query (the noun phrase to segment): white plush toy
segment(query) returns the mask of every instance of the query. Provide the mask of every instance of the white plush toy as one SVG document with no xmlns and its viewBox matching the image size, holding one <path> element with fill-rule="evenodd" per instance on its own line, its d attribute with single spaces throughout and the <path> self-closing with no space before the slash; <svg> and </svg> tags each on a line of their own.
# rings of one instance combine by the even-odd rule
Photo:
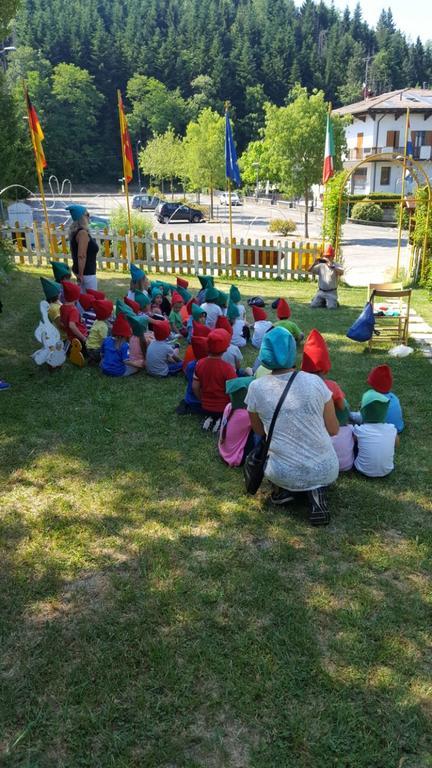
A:
<svg viewBox="0 0 432 768">
<path fill-rule="evenodd" d="M 42 348 L 36 351 L 31 355 L 37 365 L 41 365 L 45 363 L 52 368 L 60 367 L 66 361 L 66 356 L 63 343 L 59 331 L 51 322 L 48 317 L 49 303 L 44 300 L 40 302 L 40 308 L 42 319 L 35 331 L 35 338 L 42 344 Z"/>
</svg>

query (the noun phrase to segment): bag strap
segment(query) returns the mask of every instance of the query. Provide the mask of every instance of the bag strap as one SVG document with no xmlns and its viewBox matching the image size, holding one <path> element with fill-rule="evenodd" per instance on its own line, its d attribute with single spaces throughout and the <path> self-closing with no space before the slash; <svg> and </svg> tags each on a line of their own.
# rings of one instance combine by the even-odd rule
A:
<svg viewBox="0 0 432 768">
<path fill-rule="evenodd" d="M 276 407 L 271 421 L 269 431 L 265 442 L 265 446 L 264 455 L 268 453 L 273 432 L 276 421 L 282 406 L 295 379 L 299 371 L 294 371 L 290 378 L 290 379 L 283 391 L 281 396 Z"/>
</svg>

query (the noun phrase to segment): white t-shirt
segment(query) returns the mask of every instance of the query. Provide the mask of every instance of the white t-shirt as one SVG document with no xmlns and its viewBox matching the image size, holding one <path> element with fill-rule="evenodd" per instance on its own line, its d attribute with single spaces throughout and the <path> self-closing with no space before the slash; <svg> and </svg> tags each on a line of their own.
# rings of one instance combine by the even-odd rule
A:
<svg viewBox="0 0 432 768">
<path fill-rule="evenodd" d="M 244 305 L 240 303 L 236 304 L 240 314 L 239 319 L 245 322 L 246 316 L 246 309 Z"/>
<path fill-rule="evenodd" d="M 243 334 L 243 329 L 245 325 L 244 321 L 240 318 L 236 318 L 232 327 L 233 330 L 232 341 L 237 347 L 241 347 L 246 346 L 246 340 Z"/>
<path fill-rule="evenodd" d="M 204 302 L 200 307 L 207 313 L 206 320 L 206 326 L 214 330 L 218 317 L 223 315 L 223 311 L 217 304 Z"/>
<path fill-rule="evenodd" d="M 266 332 L 272 327 L 272 323 L 267 320 L 262 320 L 260 321 L 255 321 L 254 325 L 254 329 L 252 339 L 252 345 L 259 349 L 261 346 L 262 340 Z"/>
<path fill-rule="evenodd" d="M 354 448 L 353 425 L 346 425 L 344 426 L 340 426 L 338 434 L 331 437 L 332 443 L 338 457 L 340 471 L 348 471 L 352 469 L 354 461 Z"/>
<path fill-rule="evenodd" d="M 238 347 L 234 344 L 230 344 L 227 350 L 223 354 L 221 359 L 232 365 L 236 371 L 240 367 L 243 360 L 243 356 Z"/>
<path fill-rule="evenodd" d="M 394 460 L 395 442 L 397 434 L 396 428 L 393 424 L 381 423 L 367 423 L 354 426 L 354 434 L 357 439 L 358 445 L 358 454 L 354 462 L 356 469 L 366 476 L 373 477 L 383 477 L 391 473 L 394 468 Z"/>
<path fill-rule="evenodd" d="M 274 429 L 265 470 L 265 477 L 280 487 L 294 491 L 306 491 L 331 484 L 337 479 L 339 471 L 339 461 L 324 423 L 323 414 L 325 405 L 333 396 L 320 377 L 300 371 L 295 379 L 278 415 Z M 267 434 L 273 414 L 284 389 L 292 373 L 264 376 L 250 383 L 245 401 L 249 412 L 258 413 Z"/>
</svg>

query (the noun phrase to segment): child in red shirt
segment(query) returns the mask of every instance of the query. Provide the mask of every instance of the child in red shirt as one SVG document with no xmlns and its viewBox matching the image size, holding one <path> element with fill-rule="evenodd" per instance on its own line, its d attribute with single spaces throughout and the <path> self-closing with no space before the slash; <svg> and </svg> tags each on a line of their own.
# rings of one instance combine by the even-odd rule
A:
<svg viewBox="0 0 432 768">
<path fill-rule="evenodd" d="M 88 334 L 86 326 L 82 320 L 76 304 L 80 296 L 80 285 L 67 281 L 63 281 L 63 288 L 65 301 L 60 308 L 60 318 L 61 324 L 67 335 L 70 342 L 75 338 L 79 339 L 82 345 L 83 352 L 85 352 L 85 344 Z"/>
<path fill-rule="evenodd" d="M 207 337 L 209 353 L 207 357 L 198 361 L 194 373 L 192 387 L 195 397 L 201 401 L 203 411 L 207 413 L 209 418 L 204 421 L 203 428 L 207 430 L 213 428 L 214 432 L 218 431 L 223 412 L 230 399 L 226 392 L 225 384 L 228 380 L 236 378 L 236 373 L 234 367 L 220 358 L 229 346 L 231 337 L 227 331 L 222 329 L 214 329 Z"/>
</svg>

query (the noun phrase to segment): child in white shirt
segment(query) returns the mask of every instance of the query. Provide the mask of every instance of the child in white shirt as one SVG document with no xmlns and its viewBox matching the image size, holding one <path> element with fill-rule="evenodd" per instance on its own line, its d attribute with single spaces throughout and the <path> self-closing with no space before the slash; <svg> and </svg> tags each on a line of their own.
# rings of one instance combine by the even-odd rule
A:
<svg viewBox="0 0 432 768">
<path fill-rule="evenodd" d="M 259 349 L 261 345 L 265 333 L 273 327 L 271 322 L 267 320 L 267 314 L 263 308 L 252 305 L 252 311 L 254 319 L 254 329 L 252 339 L 252 344 L 255 348 Z"/>
<path fill-rule="evenodd" d="M 223 310 L 216 302 L 219 298 L 219 293 L 217 289 L 212 286 L 206 289 L 205 298 L 205 302 L 201 306 L 202 310 L 206 313 L 206 326 L 214 330 L 218 317 L 223 316 Z"/>
<path fill-rule="evenodd" d="M 354 426 L 354 435 L 357 441 L 358 449 L 358 454 L 353 464 L 357 470 L 368 477 L 383 477 L 391 473 L 394 468 L 394 457 L 395 447 L 398 443 L 397 428 L 392 424 L 385 423 L 389 404 L 389 398 L 382 394 L 373 390 L 368 390 L 362 397 L 360 412 L 363 420 L 362 424 Z"/>
</svg>

